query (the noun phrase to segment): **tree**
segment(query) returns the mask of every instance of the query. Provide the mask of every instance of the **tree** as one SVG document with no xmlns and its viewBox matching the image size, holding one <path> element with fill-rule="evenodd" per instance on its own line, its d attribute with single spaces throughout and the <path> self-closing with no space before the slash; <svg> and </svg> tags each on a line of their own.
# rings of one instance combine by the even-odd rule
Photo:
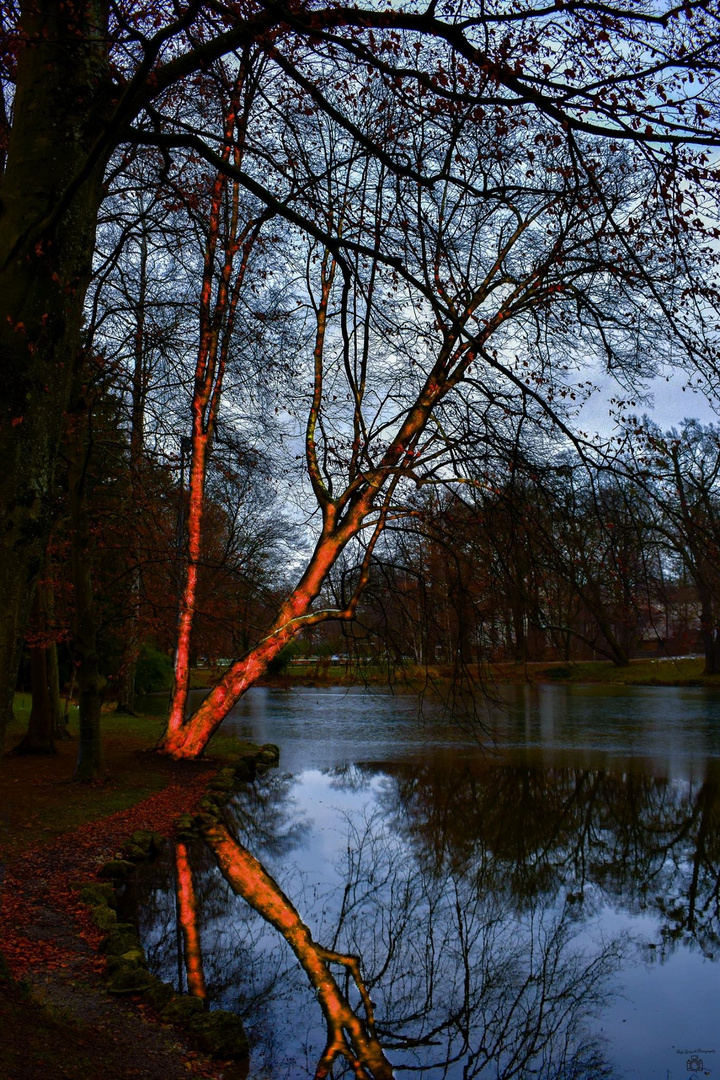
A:
<svg viewBox="0 0 720 1080">
<path fill-rule="evenodd" d="M 628 453 L 627 464 L 643 486 L 652 515 L 652 528 L 666 554 L 679 561 L 689 575 L 696 589 L 700 608 L 700 633 L 705 654 L 705 675 L 720 672 L 720 576 L 718 572 L 718 557 L 720 553 L 720 491 L 717 486 L 720 473 L 720 431 L 716 425 L 705 426 L 694 420 L 685 420 L 680 427 L 664 433 L 654 424 L 647 420 L 630 425 L 627 431 Z"/>
<path fill-rule="evenodd" d="M 49 0 L 25 0 L 3 25 L 3 77 L 11 98 L 12 123 L 1 195 L 0 272 L 3 423 L 1 435 L 3 552 L 0 586 L 0 672 L 6 721 L 14 685 L 18 650 L 48 535 L 53 476 L 63 411 L 69 400 L 105 167 L 116 149 L 131 144 L 157 147 L 170 163 L 173 153 L 195 155 L 228 173 L 274 212 L 313 238 L 351 273 L 347 255 L 376 258 L 433 304 L 448 346 L 435 354 L 443 379 L 420 391 L 397 435 L 415 439 L 438 404 L 468 374 L 471 353 L 525 394 L 546 395 L 548 383 L 526 384 L 489 338 L 509 316 L 553 309 L 562 323 L 593 277 L 600 290 L 583 308 L 582 335 L 599 337 L 611 363 L 629 362 L 627 324 L 640 336 L 667 319 L 694 359 L 700 355 L 694 331 L 678 330 L 683 318 L 669 282 L 687 274 L 699 294 L 709 296 L 692 238 L 708 231 L 699 205 L 713 173 L 701 148 L 717 141 L 713 128 L 716 39 L 714 15 L 701 3 L 636 13 L 604 3 L 547 10 L 461 5 L 438 18 L 433 2 L 426 10 L 258 3 L 247 7 L 231 2 L 138 5 L 81 0 L 59 6 Z M 326 177 L 306 175 L 304 203 L 288 201 L 283 129 L 275 140 L 256 116 L 247 137 L 244 168 L 222 161 L 221 138 L 204 132 L 188 101 L 208 87 L 203 75 L 221 57 L 254 44 L 266 55 L 276 78 L 269 111 L 274 119 L 305 114 L 319 112 L 356 140 L 362 160 L 385 172 L 381 203 L 352 230 L 325 229 L 314 201 Z M 494 228 L 500 265 L 467 305 L 447 241 L 457 242 L 460 213 L 448 220 L 442 199 L 471 197 L 491 215 L 478 214 L 471 229 L 476 252 Z M 512 268 L 514 240 L 541 241 L 541 216 L 528 210 L 537 191 L 532 174 L 540 165 L 558 181 L 544 218 L 555 208 L 554 244 L 542 244 L 532 275 L 527 258 L 519 278 Z M 615 281 L 624 280 L 614 319 L 607 323 L 598 301 L 611 252 L 596 262 L 579 240 L 583 227 L 614 246 Z M 365 511 L 408 449 L 397 441 L 368 487 Z M 402 226 L 410 209 L 421 209 L 430 227 L 410 242 Z M 511 290 L 481 329 L 478 305 Z M 343 524 L 341 548 L 357 532 L 354 511 Z M 474 178 L 472 153 L 497 166 Z M 644 303 L 632 304 L 631 285 L 646 285 Z M 301 588 L 315 594 L 318 563 Z M 482 136 L 474 146 L 465 138 L 472 125 Z M 643 200 L 657 219 L 640 221 Z M 401 211 L 382 220 L 389 200 Z M 625 165 L 618 171 L 608 167 L 612 155 Z M 622 191 L 635 178 L 631 196 Z"/>
<path fill-rule="evenodd" d="M 32 699 L 27 733 L 12 752 L 18 754 L 52 754 L 56 752 L 54 740 L 60 726 L 60 705 L 56 645 L 49 625 L 51 582 L 41 581 L 36 586 L 32 612 L 31 637 L 29 642 L 30 660 L 30 676 Z"/>
<path fill-rule="evenodd" d="M 174 684 L 168 720 L 168 731 L 174 732 L 184 723 L 189 688 L 191 634 L 195 614 L 201 550 L 205 487 L 211 449 L 215 436 L 225 375 L 230 358 L 240 297 L 251 257 L 267 215 L 260 208 L 255 219 L 248 213 L 241 200 L 241 188 L 238 179 L 231 180 L 221 168 L 215 176 L 211 193 L 205 244 L 199 319 L 199 340 L 192 400 L 192 446 L 188 506 L 188 557 L 180 600 Z M 251 57 L 245 51 L 237 76 L 228 82 L 224 114 L 224 135 L 221 156 L 224 163 L 231 161 L 237 170 L 243 165 L 244 133 L 258 88 Z"/>
</svg>

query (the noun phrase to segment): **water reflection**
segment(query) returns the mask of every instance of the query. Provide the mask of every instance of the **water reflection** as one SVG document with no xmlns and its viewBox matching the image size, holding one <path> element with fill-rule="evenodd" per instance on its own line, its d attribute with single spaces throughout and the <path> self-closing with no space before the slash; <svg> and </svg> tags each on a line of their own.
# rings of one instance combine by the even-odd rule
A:
<svg viewBox="0 0 720 1080">
<path fill-rule="evenodd" d="M 328 768 L 370 760 L 375 762 L 426 761 L 429 753 L 441 758 L 462 754 L 480 761 L 500 748 L 517 761 L 553 766 L 570 764 L 591 769 L 637 769 L 678 779 L 701 779 L 708 759 L 720 760 L 720 694 L 697 687 L 541 686 L 498 686 L 498 701 L 487 704 L 473 723 L 450 719 L 437 702 L 426 697 L 422 703 L 411 695 L 393 695 L 384 689 L 338 688 L 252 689 L 230 713 L 222 728 L 261 743 L 272 741 L 282 746 L 284 767 L 295 773 L 312 768 Z"/>
<path fill-rule="evenodd" d="M 635 1073 L 612 1050 L 622 1035 L 608 1027 L 606 1005 L 633 963 L 650 961 L 655 971 L 694 949 L 701 960 L 716 956 L 720 926 L 720 788 L 717 763 L 710 762 L 702 783 L 678 782 L 637 773 L 455 762 L 446 765 L 386 763 L 264 779 L 232 800 L 225 825 L 208 835 L 208 845 L 197 844 L 147 871 L 137 897 L 141 933 L 154 970 L 171 980 L 177 965 L 177 918 L 184 936 L 188 987 L 194 969 L 193 950 L 202 943 L 204 983 L 210 1003 L 236 1009 L 245 1018 L 252 1046 L 251 1076 L 273 1080 L 322 1074 L 385 1077 L 386 1057 L 399 1075 L 410 1069 L 426 1077 L 526 1077 L 565 1080 L 617 1075 L 666 1076 L 659 1063 Z M 691 996 L 703 987 L 694 967 L 676 993 Z M 181 902 L 181 870 L 192 867 L 191 886 Z M 596 1018 L 604 1008 L 607 1045 L 603 1047 Z M 638 1008 L 655 1009 L 652 990 Z M 720 984 L 712 965 L 715 992 Z"/>
<path fill-rule="evenodd" d="M 664 950 L 680 939 L 692 939 L 711 960 L 716 955 L 720 925 L 720 765 L 711 761 L 704 783 L 680 783 L 639 773 L 619 774 L 582 769 L 543 769 L 520 766 L 487 766 L 481 769 L 384 766 L 384 775 L 393 780 L 383 785 L 379 801 L 390 824 L 406 839 L 416 858 L 432 874 L 472 874 L 479 889 L 501 896 L 505 906 L 521 913 L 525 905 L 565 897 L 566 901 L 621 906 L 630 913 L 654 909 L 661 917 Z M 338 770 L 338 782 L 347 770 Z M 352 773 L 373 771 L 353 768 Z"/>
</svg>

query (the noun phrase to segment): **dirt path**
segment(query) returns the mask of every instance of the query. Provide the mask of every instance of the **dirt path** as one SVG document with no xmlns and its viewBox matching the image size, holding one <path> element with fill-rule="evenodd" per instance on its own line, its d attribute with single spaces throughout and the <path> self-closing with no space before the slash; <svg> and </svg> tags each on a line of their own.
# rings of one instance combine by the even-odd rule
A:
<svg viewBox="0 0 720 1080">
<path fill-rule="evenodd" d="M 243 1075 L 242 1069 L 217 1064 L 192 1051 L 173 1028 L 163 1024 L 139 1002 L 113 998 L 105 990 L 101 976 L 102 961 L 97 951 L 100 937 L 79 897 L 79 884 L 93 879 L 99 867 L 112 856 L 135 829 L 150 828 L 169 835 L 176 816 L 192 809 L 214 771 L 214 767 L 165 763 L 167 786 L 131 807 L 82 825 L 45 843 L 37 842 L 20 851 L 16 842 L 4 870 L 0 898 L 0 948 L 14 980 L 23 980 L 29 988 L 25 994 L 16 983 L 0 979 L 0 1080 L 108 1080 L 125 1080 L 178 1080 L 192 1076 L 229 1080 Z"/>
</svg>

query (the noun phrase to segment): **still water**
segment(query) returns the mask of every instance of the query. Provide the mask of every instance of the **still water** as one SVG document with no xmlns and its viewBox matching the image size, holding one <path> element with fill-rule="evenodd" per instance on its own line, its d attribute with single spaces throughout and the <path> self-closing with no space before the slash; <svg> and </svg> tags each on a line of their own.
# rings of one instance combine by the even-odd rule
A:
<svg viewBox="0 0 720 1080">
<path fill-rule="evenodd" d="M 512 688 L 474 724 L 450 722 L 437 706 L 382 692 L 304 689 L 251 691 L 226 721 L 226 729 L 282 748 L 281 767 L 234 796 L 227 815 L 231 833 L 261 864 L 296 909 L 310 939 L 322 949 L 357 956 L 374 1009 L 376 1039 L 398 1077 L 499 1078 L 664 1080 L 720 1074 L 720 696 L 700 689 L 565 687 Z M 191 851 L 205 982 L 210 1003 L 242 1014 L 251 1044 L 250 1078 L 284 1080 L 314 1075 L 328 1045 L 328 1025 L 313 988 L 284 936 L 232 889 L 217 849 L 198 843 Z M 186 980 L 179 957 L 172 851 L 146 871 L 137 888 L 137 918 L 152 968 L 166 980 Z M 349 969 L 335 962 L 332 973 L 360 1016 L 364 1012 Z M 332 1076 L 353 1076 L 349 1062 L 338 1056 Z"/>
</svg>

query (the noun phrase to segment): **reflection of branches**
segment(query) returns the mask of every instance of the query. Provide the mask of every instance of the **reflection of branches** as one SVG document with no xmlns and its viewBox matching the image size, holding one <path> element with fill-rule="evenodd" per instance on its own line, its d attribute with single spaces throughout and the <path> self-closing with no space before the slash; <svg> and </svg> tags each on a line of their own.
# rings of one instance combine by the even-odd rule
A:
<svg viewBox="0 0 720 1080">
<path fill-rule="evenodd" d="M 207 827 L 204 835 L 214 854 L 221 872 L 236 893 L 240 895 L 283 935 L 295 953 L 316 991 L 327 1022 L 328 1034 L 327 1043 L 316 1069 L 316 1080 L 328 1076 L 334 1060 L 339 1056 L 347 1058 L 356 1076 L 362 1080 L 372 1077 L 378 1080 L 391 1080 L 392 1070 L 375 1035 L 372 1005 L 361 977 L 358 958 L 325 949 L 316 943 L 291 902 L 258 861 L 235 840 L 224 825 L 214 824 Z M 329 968 L 331 962 L 342 964 L 353 976 L 366 1011 L 365 1023 L 358 1017 L 338 985 Z"/>
<path fill-rule="evenodd" d="M 715 951 L 720 925 L 720 908 L 717 895 L 720 878 L 720 785 L 712 769 L 701 787 L 633 773 L 622 776 L 595 770 L 556 769 L 485 765 L 481 769 L 383 766 L 394 773 L 394 783 L 383 786 L 381 800 L 396 829 L 409 842 L 431 876 L 473 872 L 479 888 L 502 894 L 516 912 L 564 889 L 580 898 L 590 885 L 632 911 L 645 910 L 650 896 L 666 924 L 663 934 L 668 942 L 686 935 L 697 941 L 706 953 Z"/>
<path fill-rule="evenodd" d="M 554 915 L 533 904 L 523 918 L 510 917 L 502 899 L 477 887 L 473 871 L 437 876 L 426 873 L 408 855 L 408 848 L 391 825 L 378 814 L 352 824 L 341 879 L 345 880 L 341 917 L 342 939 L 361 956 L 382 1022 L 377 1029 L 386 1047 L 403 1051 L 403 1069 L 437 1069 L 455 1076 L 453 1066 L 460 1067 L 465 1078 L 493 1076 L 505 1080 L 533 1075 L 547 1080 L 590 1079 L 612 1075 L 596 1043 L 585 1031 L 585 1020 L 604 1003 L 608 976 L 617 969 L 623 950 L 613 941 L 588 954 L 574 945 L 571 935 L 571 910 L 565 906 Z"/>
<path fill-rule="evenodd" d="M 308 891 L 302 892 L 306 869 L 287 868 L 293 883 L 284 887 L 300 908 L 313 913 L 312 934 L 283 890 L 222 824 L 214 827 L 206 836 L 212 846 L 191 848 L 202 928 L 205 969 L 210 1003 L 239 1009 L 248 1023 L 255 1053 L 264 1060 L 260 1070 L 275 1077 L 350 1075 L 379 1078 L 392 1076 L 386 1055 L 392 1053 L 398 1071 L 483 1080 L 522 1080 L 531 1074 L 542 1080 L 594 1080 L 610 1074 L 585 1021 L 607 998 L 608 977 L 617 969 L 621 954 L 616 943 L 580 946 L 574 936 L 577 908 L 540 893 L 515 910 L 503 888 L 493 888 L 488 867 L 479 878 L 474 862 L 437 872 L 418 856 L 396 819 L 367 811 L 346 815 L 346 831 L 340 861 L 324 865 Z M 302 965 L 285 963 L 286 942 Z M 324 1012 L 313 1011 L 311 991 L 315 990 Z M 343 966 L 342 976 L 331 972 L 334 964 Z M 369 1046 L 376 1060 L 363 1055 Z"/>
<path fill-rule="evenodd" d="M 262 784 L 248 785 L 234 792 L 228 807 L 231 816 L 233 831 L 245 846 L 276 857 L 286 855 L 300 845 L 309 828 L 308 822 L 301 817 L 289 794 L 289 789 L 293 781 L 291 776 L 274 774 L 263 779 Z"/>
</svg>

